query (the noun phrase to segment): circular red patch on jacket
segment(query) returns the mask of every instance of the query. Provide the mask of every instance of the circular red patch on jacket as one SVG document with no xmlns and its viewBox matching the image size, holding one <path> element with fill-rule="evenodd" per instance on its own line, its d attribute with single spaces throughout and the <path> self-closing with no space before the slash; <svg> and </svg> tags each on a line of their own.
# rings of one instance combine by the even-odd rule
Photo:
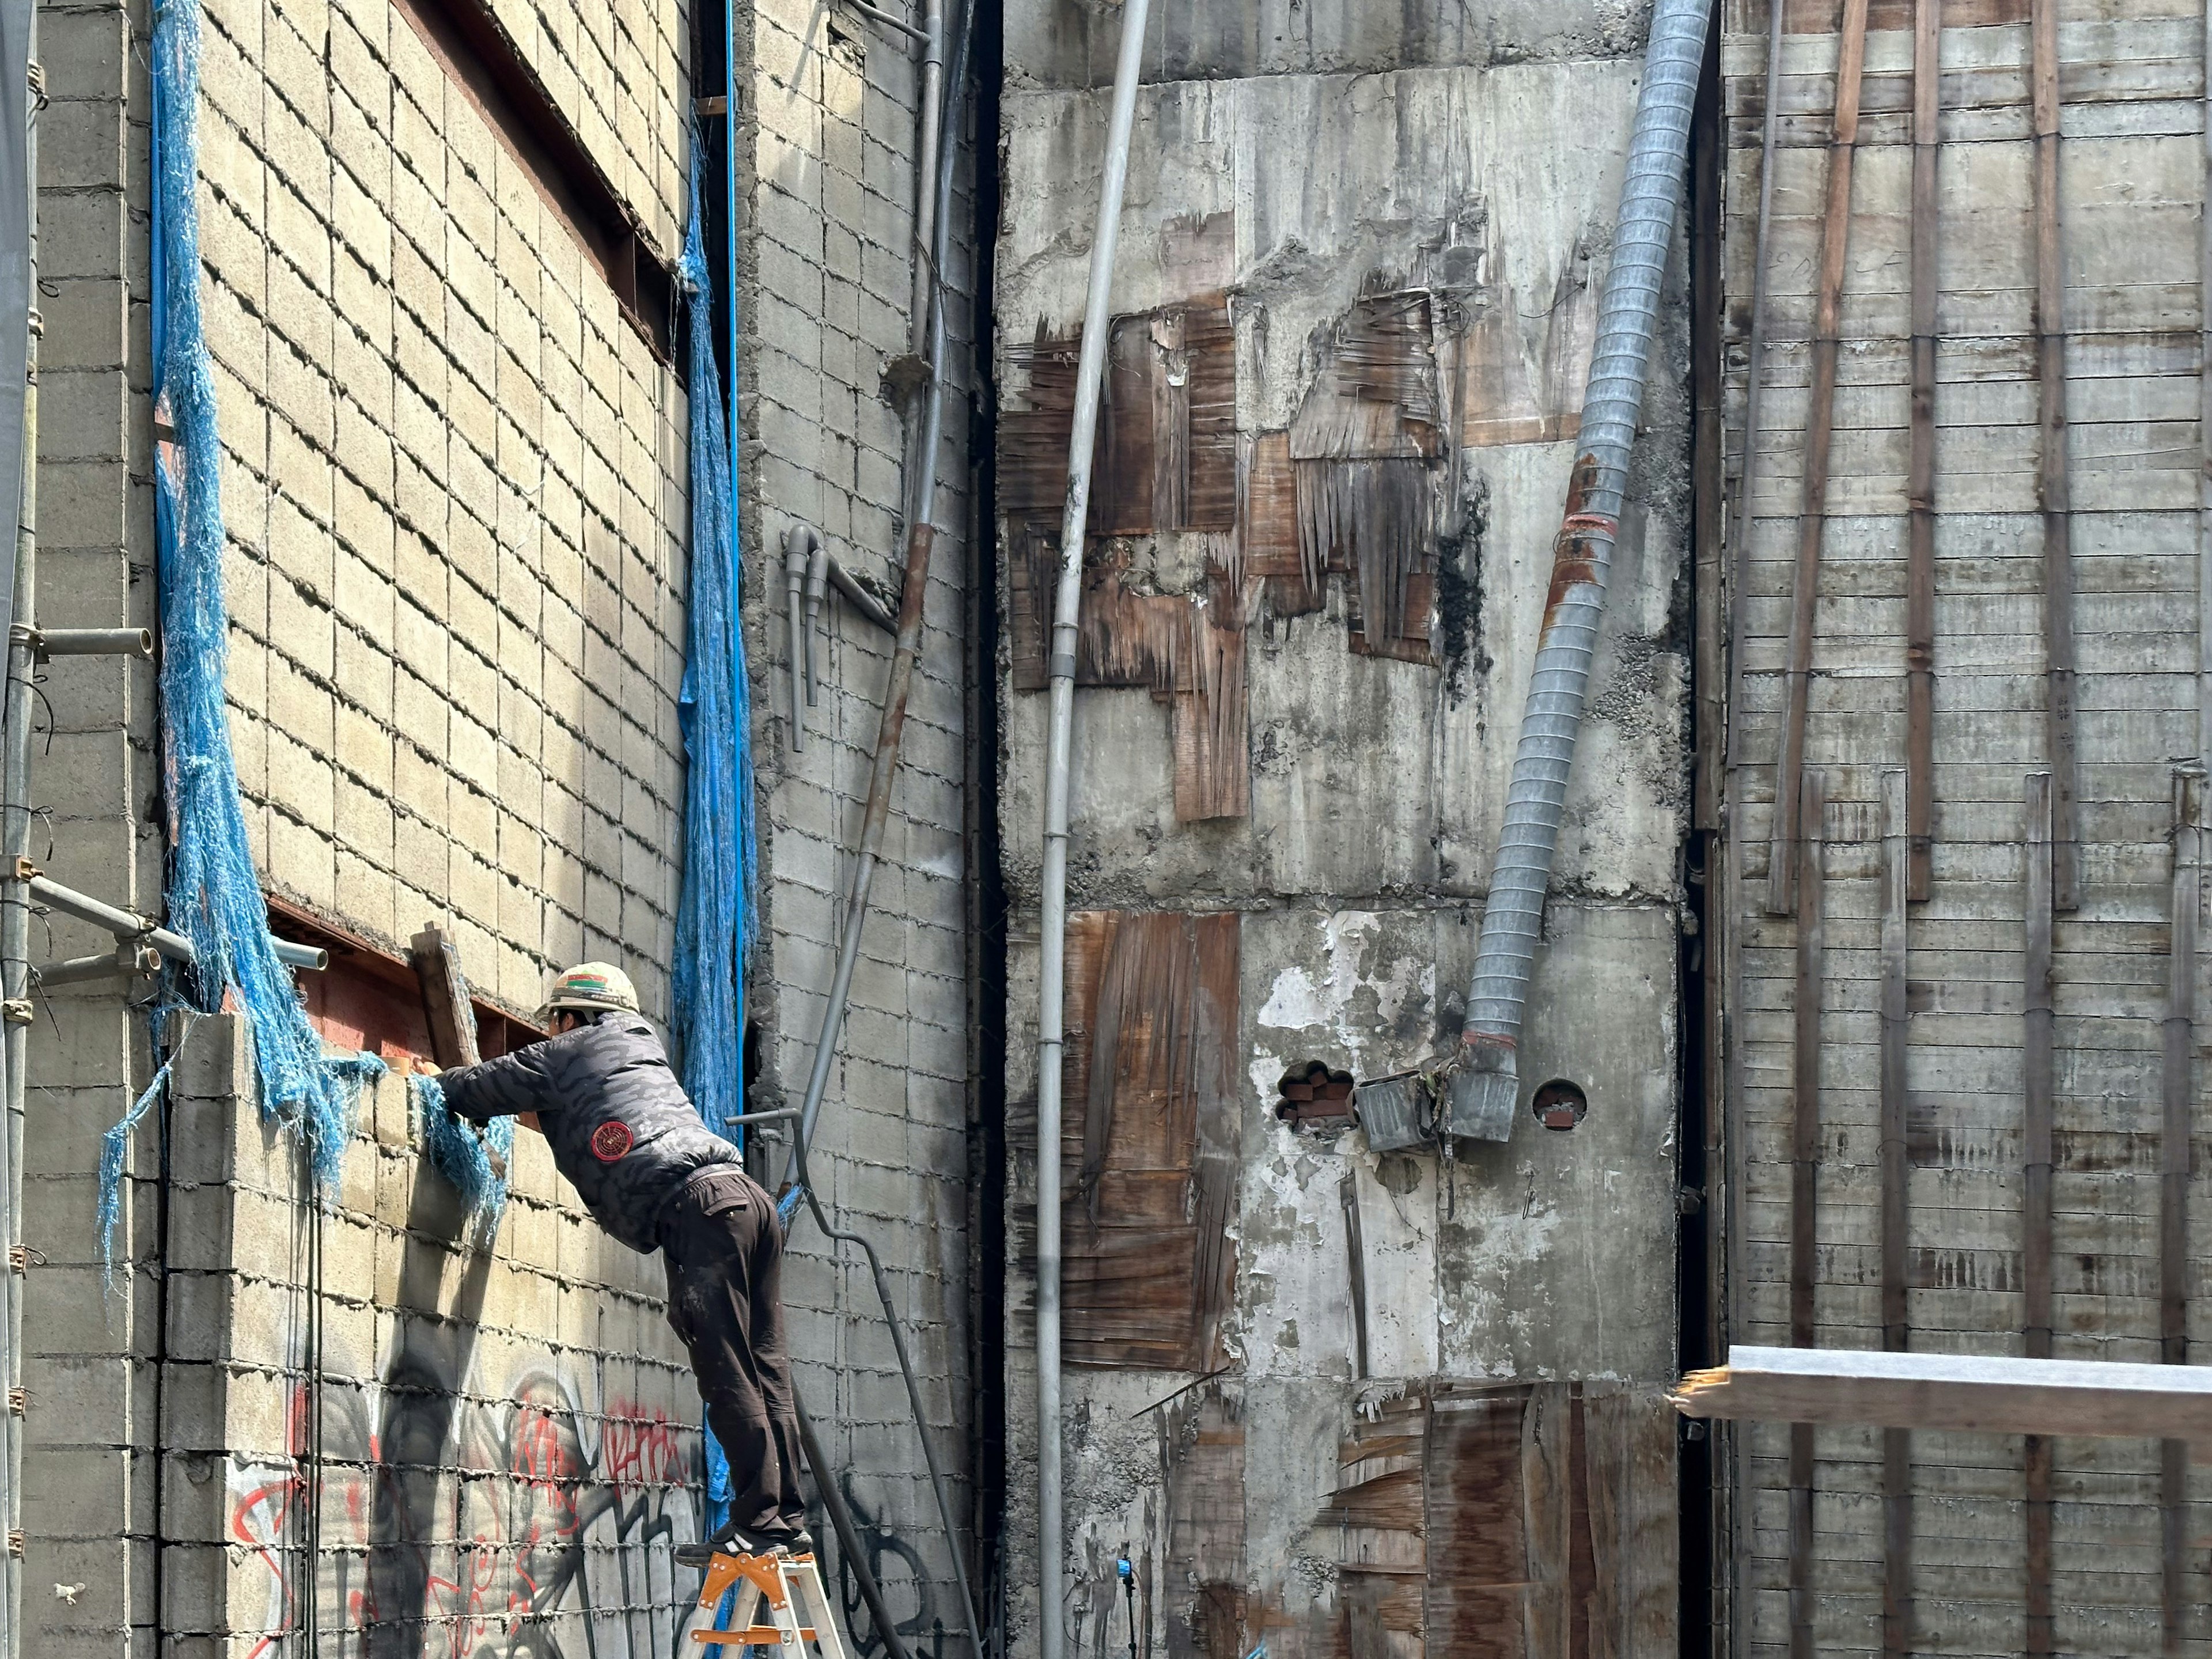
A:
<svg viewBox="0 0 2212 1659">
<path fill-rule="evenodd" d="M 591 1139 L 591 1150 L 600 1161 L 609 1163 L 619 1160 L 631 1150 L 634 1144 L 633 1133 L 627 1124 L 611 1120 L 595 1129 Z"/>
</svg>

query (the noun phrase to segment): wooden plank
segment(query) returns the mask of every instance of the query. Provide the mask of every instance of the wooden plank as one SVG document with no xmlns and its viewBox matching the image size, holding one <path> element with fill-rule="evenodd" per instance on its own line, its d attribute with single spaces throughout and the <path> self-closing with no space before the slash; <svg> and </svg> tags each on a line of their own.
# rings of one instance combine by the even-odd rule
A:
<svg viewBox="0 0 2212 1659">
<path fill-rule="evenodd" d="M 1883 774 L 1883 905 L 1881 951 L 1882 984 L 1880 1033 L 1881 1313 L 1885 1350 L 1900 1352 L 1909 1346 L 1908 1308 L 1909 1182 L 1907 1047 L 1910 1019 L 1907 925 L 1909 842 L 1905 772 L 1894 769 Z M 1912 1503 L 1910 1428 L 1897 1425 L 1884 1438 L 1884 1581 L 1882 1633 L 1885 1655 L 1903 1656 L 1913 1649 L 1912 1572 Z"/>
<path fill-rule="evenodd" d="M 480 1055 L 475 1013 L 457 948 L 432 921 L 410 939 L 410 959 L 417 976 L 435 1061 L 445 1068 L 477 1064 Z"/>
<path fill-rule="evenodd" d="M 2036 314 L 2042 402 L 2039 487 L 2045 541 L 2045 638 L 2047 665 L 2046 742 L 2050 769 L 2052 905 L 2057 912 L 2071 912 L 2080 904 L 2080 852 L 2075 807 L 2078 788 L 2074 708 L 2075 671 L 2070 476 L 2066 400 L 2066 349 L 2060 215 L 2060 148 L 2057 27 L 2058 0 L 2033 0 L 2032 76 L 2035 143 Z"/>
<path fill-rule="evenodd" d="M 1780 1348 L 1741 1345 L 1732 1350 L 1728 1367 L 1689 1374 L 1670 1397 L 1679 1411 L 1697 1418 L 2005 1434 L 2182 1440 L 2200 1447 L 2212 1443 L 2212 1367 L 1863 1350 Z"/>
<path fill-rule="evenodd" d="M 1521 1483 L 1527 1555 L 1525 1631 L 1527 1659 L 1553 1659 L 1567 1653 L 1573 1620 L 1571 1607 L 1574 1502 L 1571 1452 L 1573 1407 L 1567 1382 L 1541 1382 L 1532 1386 L 1522 1424 Z"/>
<path fill-rule="evenodd" d="M 1939 210 L 1938 172 L 1942 0 L 1915 0 L 1911 290 L 1911 459 L 1907 487 L 1909 505 L 1907 626 L 1906 629 L 1907 727 L 1908 896 L 1917 902 L 1930 896 L 1933 785 L 1933 683 L 1935 645 L 1936 427 Z"/>
<path fill-rule="evenodd" d="M 1817 1184 L 1821 1151 L 1820 1101 L 1821 1017 L 1823 1005 L 1825 798 L 1823 776 L 1815 769 L 1802 774 L 1800 820 L 1796 971 L 1795 991 L 1795 1120 L 1790 1222 L 1790 1331 L 1793 1346 L 1812 1347 L 1816 1340 L 1814 1291 L 1817 1255 Z M 1811 1659 L 1814 1653 L 1814 1491 L 1813 1425 L 1795 1424 L 1790 1433 L 1789 1568 L 1790 1659 Z"/>
<path fill-rule="evenodd" d="M 2053 1217 L 2054 1042 L 2052 936 L 2056 872 L 2052 845 L 2052 792 L 2051 775 L 2037 772 L 2026 780 L 2024 811 L 2023 1154 L 2022 1279 L 2025 1293 L 2024 1351 L 2030 1358 L 2048 1358 L 2051 1355 Z M 2027 1652 L 2046 1656 L 2054 1650 L 2055 1623 L 2052 1589 L 2053 1510 L 2051 1447 L 2048 1437 L 2029 1435 L 2024 1445 Z"/>
<path fill-rule="evenodd" d="M 2193 1170 L 2192 1138 L 2197 923 L 2202 896 L 2202 823 L 2205 773 L 2192 764 L 2174 772 L 2171 933 L 2167 967 L 2168 994 L 2163 1027 L 2160 1244 L 2160 1346 L 2164 1364 L 2188 1364 L 2189 1185 Z M 2185 1547 L 2190 1452 L 2185 1442 L 2168 1438 L 2160 1448 L 2161 1626 L 2164 1651 L 2180 1652 L 2188 1596 Z"/>
<path fill-rule="evenodd" d="M 1782 915 L 1794 908 L 1792 885 L 1800 775 L 1803 763 L 1808 681 L 1826 496 L 1830 433 L 1840 339 L 1840 312 L 1849 249 L 1851 187 L 1869 0 L 1845 0 L 1838 69 L 1833 139 L 1831 144 L 1820 269 L 1820 281 L 1814 335 L 1814 388 L 1806 436 L 1800 503 L 1799 553 L 1787 672 L 1788 708 L 1778 765 L 1775 799 L 1786 807 L 1777 815 L 1771 847 L 1768 910 Z"/>
</svg>

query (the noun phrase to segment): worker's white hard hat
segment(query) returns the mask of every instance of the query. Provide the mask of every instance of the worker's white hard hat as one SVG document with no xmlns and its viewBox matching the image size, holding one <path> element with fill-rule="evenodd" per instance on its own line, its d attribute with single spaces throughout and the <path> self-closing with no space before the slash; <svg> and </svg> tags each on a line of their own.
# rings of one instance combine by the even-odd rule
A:
<svg viewBox="0 0 2212 1659">
<path fill-rule="evenodd" d="M 565 1009 L 593 1013 L 618 1011 L 635 1013 L 641 1010 L 635 986 L 626 974 L 611 964 L 592 962 L 574 966 L 560 975 L 537 1015 L 538 1024 L 544 1024 L 554 1012 Z"/>
</svg>

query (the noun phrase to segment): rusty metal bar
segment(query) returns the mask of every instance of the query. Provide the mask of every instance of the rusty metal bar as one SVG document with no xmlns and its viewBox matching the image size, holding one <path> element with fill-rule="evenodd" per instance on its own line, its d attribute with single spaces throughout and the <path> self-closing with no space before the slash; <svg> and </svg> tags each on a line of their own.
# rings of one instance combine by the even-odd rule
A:
<svg viewBox="0 0 2212 1659">
<path fill-rule="evenodd" d="M 1785 665 L 1785 705 L 1775 786 L 1766 908 L 1783 915 L 1794 908 L 1794 873 L 1799 782 L 1803 763 L 1814 621 L 1825 522 L 1834 398 L 1840 343 L 1840 310 L 1850 236 L 1851 188 L 1857 139 L 1869 0 L 1845 0 L 1838 60 L 1812 350 L 1812 387 L 1808 411 L 1791 625 Z"/>
<path fill-rule="evenodd" d="M 1817 1176 L 1820 1155 L 1820 1029 L 1825 984 L 1824 880 L 1825 781 L 1819 770 L 1802 774 L 1799 822 L 1794 1054 L 1794 1118 L 1790 1270 L 1790 1341 L 1793 1346 L 1812 1348 L 1816 1340 L 1814 1291 L 1817 1228 Z M 1814 1433 L 1812 1424 L 1790 1425 L 1788 1559 L 1790 1659 L 1811 1659 L 1814 1653 Z"/>
<path fill-rule="evenodd" d="M 2167 1364 L 2185 1365 L 2190 1358 L 2187 1327 L 2189 1188 L 2192 1170 L 2191 1124 L 2195 1094 L 2193 1067 L 2198 915 L 2202 900 L 2203 811 L 2207 775 L 2201 764 L 2175 769 L 2167 1005 L 2164 1023 L 2160 1286 L 2161 1358 Z M 2170 1655 L 2181 1652 L 2187 1598 L 2185 1539 L 2190 1447 L 2185 1441 L 2168 1438 L 2160 1443 L 2161 1619 L 2163 1650 Z"/>
<path fill-rule="evenodd" d="M 2052 1202 L 2054 1059 L 2052 951 L 2055 870 L 2052 840 L 2053 790 L 2050 774 L 2030 774 L 2025 786 L 2024 1137 L 2023 1274 L 2025 1295 L 2023 1352 L 2030 1358 L 2048 1359 L 2052 1349 Z M 2024 1445 L 2027 1653 L 2046 1656 L 2055 1651 L 2051 1587 L 2053 1526 L 2051 1443 L 2047 1437 L 2029 1436 Z"/>
<path fill-rule="evenodd" d="M 1905 772 L 1894 769 L 1882 774 L 1883 813 L 1880 1018 L 1881 1303 L 1885 1352 L 1905 1352 L 1910 1346 L 1907 1285 L 1909 1204 L 1907 1148 L 1908 939 L 1908 840 Z M 1883 1442 L 1884 1584 L 1883 1644 L 1885 1655 L 1903 1656 L 1912 1652 L 1914 1620 L 1911 1571 L 1913 1528 L 1910 1428 L 1886 1429 Z"/>
<path fill-rule="evenodd" d="M 1942 0 L 1915 0 L 1914 33 L 1911 338 L 1911 376 L 1906 645 L 1909 852 L 1908 896 L 1917 902 L 1930 896 L 1934 774 L 1933 713 L 1936 373 L 1938 313 L 1940 47 Z"/>
<path fill-rule="evenodd" d="M 2060 249 L 2060 136 L 2057 0 L 2033 0 L 2032 19 L 2033 107 L 2036 150 L 2035 213 L 2037 295 L 2035 311 L 2040 382 L 2040 492 L 2044 532 L 2044 617 L 2047 666 L 2046 743 L 2051 775 L 2051 828 L 2052 906 L 2060 914 L 2080 906 L 2075 701 L 2075 587 L 2070 538 L 2070 504 L 2063 268 Z"/>
</svg>

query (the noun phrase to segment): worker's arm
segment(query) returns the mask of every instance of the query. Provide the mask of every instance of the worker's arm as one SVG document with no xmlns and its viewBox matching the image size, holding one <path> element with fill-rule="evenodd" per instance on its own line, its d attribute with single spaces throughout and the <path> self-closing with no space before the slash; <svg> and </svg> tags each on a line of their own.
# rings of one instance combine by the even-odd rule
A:
<svg viewBox="0 0 2212 1659">
<path fill-rule="evenodd" d="M 551 1091 L 551 1076 L 562 1056 L 562 1045 L 575 1043 L 589 1028 L 579 1029 L 472 1066 L 444 1071 L 439 1079 L 447 1108 L 457 1116 L 480 1124 L 501 1116 L 532 1117 L 560 1103 Z"/>
</svg>

